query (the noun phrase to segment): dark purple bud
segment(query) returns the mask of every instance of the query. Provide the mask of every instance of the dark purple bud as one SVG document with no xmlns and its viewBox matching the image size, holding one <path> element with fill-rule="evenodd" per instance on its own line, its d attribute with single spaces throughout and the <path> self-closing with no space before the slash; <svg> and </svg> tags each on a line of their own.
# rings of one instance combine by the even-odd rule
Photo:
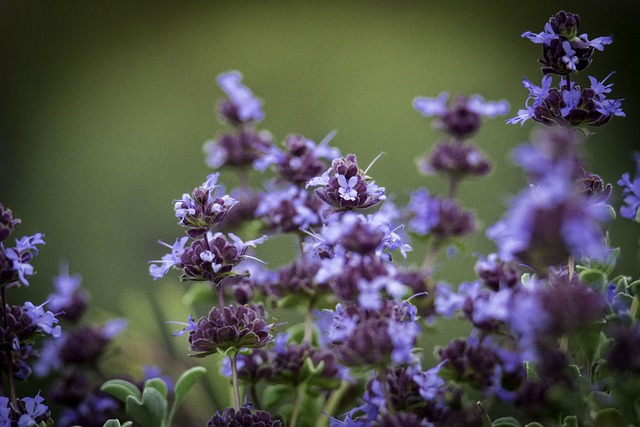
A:
<svg viewBox="0 0 640 427">
<path fill-rule="evenodd" d="M 583 175 L 580 179 L 580 183 L 582 184 L 582 194 L 586 197 L 598 203 L 606 203 L 611 195 L 612 189 L 612 184 L 605 184 L 601 177 L 595 174 L 588 172 L 583 169 Z"/>
<path fill-rule="evenodd" d="M 236 412 L 234 408 L 227 408 L 221 413 L 217 412 L 208 422 L 207 427 L 282 427 L 283 425 L 281 420 L 273 418 L 268 412 L 258 410 L 253 412 L 247 406 L 242 406 Z"/>
<path fill-rule="evenodd" d="M 441 173 L 459 179 L 468 176 L 481 176 L 485 175 L 491 170 L 491 166 L 489 162 L 486 158 L 474 145 L 455 142 L 450 143 L 446 142 L 440 142 L 426 159 L 420 162 L 419 166 L 421 171 L 425 174 L 430 175 L 436 173 Z"/>
<path fill-rule="evenodd" d="M 196 323 L 196 328 L 189 332 L 189 339 L 190 349 L 195 352 L 194 356 L 202 357 L 232 348 L 254 348 L 263 347 L 272 340 L 271 332 L 271 325 L 267 325 L 257 312 L 246 306 L 229 305 L 222 310 L 216 307 L 211 310 L 208 316 L 200 318 Z"/>
<path fill-rule="evenodd" d="M 2 203 L 0 203 L 0 242 L 1 242 L 7 239 L 15 227 L 21 223 L 21 220 L 17 218 L 14 219 L 11 209 L 5 209 Z"/>
</svg>

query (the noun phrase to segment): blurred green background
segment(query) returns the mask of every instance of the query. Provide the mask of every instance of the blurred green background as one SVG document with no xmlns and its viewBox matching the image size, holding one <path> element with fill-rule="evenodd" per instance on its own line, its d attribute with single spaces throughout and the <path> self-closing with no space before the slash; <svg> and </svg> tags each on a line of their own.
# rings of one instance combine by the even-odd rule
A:
<svg viewBox="0 0 640 427">
<path fill-rule="evenodd" d="M 41 231 L 47 242 L 34 262 L 38 274 L 20 297 L 41 300 L 48 294 L 60 260 L 67 259 L 93 297 L 94 309 L 131 318 L 130 337 L 166 340 L 170 328 L 150 308 L 159 301 L 172 301 L 166 315 L 182 321 L 188 310 L 179 302 L 185 288 L 175 274 L 155 283 L 148 273 L 148 261 L 166 253 L 156 240 L 171 242 L 183 232 L 176 222 L 171 201 L 203 182 L 210 171 L 205 165 L 201 145 L 223 130 L 213 111 L 222 94 L 214 79 L 219 73 L 234 69 L 244 72 L 244 81 L 264 102 L 266 119 L 259 128 L 270 130 L 278 142 L 290 133 L 299 133 L 318 141 L 334 128 L 339 132 L 333 142 L 345 154 L 354 152 L 364 166 L 382 150 L 386 153 L 369 172 L 403 206 L 412 190 L 425 185 L 432 193 L 443 194 L 444 182 L 418 174 L 415 158 L 428 152 L 441 136 L 411 105 L 414 96 L 435 96 L 442 91 L 457 94 L 479 93 L 489 100 L 508 99 L 514 116 L 528 94 L 521 84 L 523 75 L 538 83 L 541 76 L 537 63 L 541 48 L 520 37 L 524 30 L 539 32 L 550 16 L 561 8 L 581 15 L 582 31 L 593 37 L 613 34 L 616 42 L 594 55 L 594 64 L 578 79 L 587 84 L 586 73 L 602 79 L 614 69 L 612 97 L 623 98 L 627 119 L 615 118 L 586 142 L 586 156 L 592 171 L 614 184 L 624 171 L 633 169 L 631 151 L 640 149 L 637 133 L 640 97 L 637 75 L 637 44 L 640 39 L 640 2 L 474 1 L 337 1 L 307 2 L 167 1 L 1 0 L 0 9 L 0 201 L 23 220 L 16 237 Z M 501 217 L 507 200 L 525 184 L 519 169 L 509 163 L 508 150 L 526 140 L 538 125 L 508 126 L 498 119 L 488 122 L 473 140 L 493 159 L 494 171 L 485 179 L 462 183 L 462 204 L 474 210 L 485 227 Z M 638 227 L 623 219 L 609 224 L 613 244 L 624 248 L 618 271 L 638 276 Z M 473 278 L 473 251 L 487 253 L 495 249 L 481 230 L 471 244 L 471 251 L 445 263 L 436 277 L 454 284 Z M 260 252 L 274 267 L 287 261 L 293 250 L 273 242 Z M 137 355 L 147 363 L 164 363 L 156 351 L 140 345 Z M 232 173 L 223 173 L 221 181 L 231 185 L 236 181 Z M 420 247 L 409 258 L 408 263 L 420 264 Z M 611 203 L 618 207 L 621 194 L 616 186 Z"/>
</svg>

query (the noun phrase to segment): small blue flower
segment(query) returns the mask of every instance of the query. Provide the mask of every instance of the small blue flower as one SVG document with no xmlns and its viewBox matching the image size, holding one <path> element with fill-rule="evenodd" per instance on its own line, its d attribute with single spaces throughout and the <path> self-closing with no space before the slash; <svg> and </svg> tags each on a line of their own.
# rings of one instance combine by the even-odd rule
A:
<svg viewBox="0 0 640 427">
<path fill-rule="evenodd" d="M 170 268 L 181 262 L 181 257 L 185 250 L 184 247 L 188 239 L 188 235 L 177 239 L 172 247 L 171 246 L 161 241 L 159 243 L 172 249 L 171 253 L 164 255 L 161 260 L 149 261 L 152 263 L 160 263 L 159 265 L 151 264 L 149 268 L 149 271 L 154 280 L 164 277 L 164 276 Z"/>
<path fill-rule="evenodd" d="M 50 311 L 45 311 L 43 307 L 48 301 L 36 307 L 33 303 L 26 301 L 23 307 L 24 309 L 35 324 L 39 327 L 41 331 L 58 339 L 61 335 L 61 329 L 60 325 L 54 326 L 58 323 L 58 319 L 56 319 L 55 314 Z"/>
<path fill-rule="evenodd" d="M 438 225 L 439 221 L 439 214 L 440 204 L 438 199 L 429 195 L 428 191 L 423 188 L 415 191 L 411 194 L 411 198 L 407 208 L 412 217 L 409 223 L 409 229 L 421 235 L 429 234 L 432 229 Z"/>
<path fill-rule="evenodd" d="M 231 102 L 236 109 L 237 115 L 241 121 L 246 122 L 251 120 L 260 121 L 264 118 L 261 101 L 253 95 L 252 91 L 241 83 L 242 75 L 239 71 L 232 71 L 227 73 L 221 74 L 216 78 L 219 85 L 225 92 L 228 96 Z"/>
<path fill-rule="evenodd" d="M 620 207 L 620 215 L 624 218 L 640 223 L 640 152 L 635 152 L 636 170 L 636 176 L 632 181 L 628 172 L 623 174 L 621 178 L 617 183 L 623 188 L 622 194 L 624 198 L 623 200 L 625 205 Z"/>
</svg>

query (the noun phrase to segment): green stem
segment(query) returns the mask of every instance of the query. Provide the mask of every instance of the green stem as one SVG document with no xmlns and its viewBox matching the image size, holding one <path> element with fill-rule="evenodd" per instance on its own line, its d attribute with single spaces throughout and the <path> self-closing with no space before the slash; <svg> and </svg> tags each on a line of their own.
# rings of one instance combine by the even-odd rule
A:
<svg viewBox="0 0 640 427">
<path fill-rule="evenodd" d="M 386 378 L 386 369 L 387 368 L 383 367 L 379 369 L 379 380 L 385 399 L 387 409 L 390 414 L 395 414 L 395 409 L 392 402 L 390 392 L 389 394 Z"/>
<path fill-rule="evenodd" d="M 349 388 L 349 383 L 343 380 L 340 385 L 337 389 L 333 390 L 325 404 L 323 413 L 328 415 L 324 417 L 320 417 L 316 423 L 316 427 L 327 427 L 329 421 L 329 417 L 334 416 L 338 406 L 342 399 L 345 393 Z"/>
<path fill-rule="evenodd" d="M 303 339 L 302 344 L 306 344 L 311 345 L 312 337 L 313 333 L 314 319 L 313 312 L 314 302 L 312 297 L 308 303 L 307 311 L 305 319 L 305 326 Z"/>
<path fill-rule="evenodd" d="M 225 307 L 224 292 L 223 287 L 221 281 L 214 283 L 214 284 L 216 291 L 216 293 L 220 310 L 223 312 Z"/>
<path fill-rule="evenodd" d="M 236 412 L 240 409 L 240 397 L 238 380 L 237 365 L 237 352 L 233 352 L 231 356 L 230 355 L 232 374 L 232 382 L 233 392 L 234 408 Z"/>
<path fill-rule="evenodd" d="M 300 412 L 306 391 L 306 383 L 301 383 L 296 388 L 296 395 L 294 404 L 289 422 L 289 427 L 295 427 L 297 422 L 298 417 Z"/>
</svg>

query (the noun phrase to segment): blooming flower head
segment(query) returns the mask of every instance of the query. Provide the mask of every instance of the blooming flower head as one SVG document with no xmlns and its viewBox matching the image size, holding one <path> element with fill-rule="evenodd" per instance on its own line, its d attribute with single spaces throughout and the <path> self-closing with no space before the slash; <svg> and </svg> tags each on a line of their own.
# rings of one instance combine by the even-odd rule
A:
<svg viewBox="0 0 640 427">
<path fill-rule="evenodd" d="M 217 283 L 229 274 L 233 267 L 248 257 L 246 253 L 249 248 L 265 241 L 267 236 L 258 239 L 245 242 L 230 232 L 231 241 L 222 233 L 213 233 L 209 231 L 201 237 L 190 244 L 180 256 L 180 261 L 173 266 L 184 271 L 181 280 L 204 280 Z"/>
<path fill-rule="evenodd" d="M 306 186 L 320 187 L 315 190 L 316 195 L 323 201 L 338 211 L 364 209 L 373 206 L 386 199 L 384 192 L 384 187 L 380 187 L 366 174 L 367 170 L 363 171 L 360 169 L 355 155 L 351 154 L 345 157 L 334 159 L 331 166 L 322 176 L 313 178 L 307 182 Z"/>
<path fill-rule="evenodd" d="M 12 427 L 10 426 L 27 427 L 36 426 L 47 423 L 52 423 L 51 416 L 48 406 L 43 403 L 44 399 L 39 392 L 34 398 L 28 397 L 20 399 L 13 405 L 8 398 L 0 395 L 0 426 Z"/>
<path fill-rule="evenodd" d="M 436 116 L 439 120 L 436 126 L 447 133 L 461 140 L 471 135 L 477 131 L 481 124 L 482 117 L 493 118 L 497 116 L 506 114 L 509 109 L 509 105 L 506 100 L 494 101 L 485 101 L 483 97 L 479 95 L 473 95 L 469 97 L 460 96 L 455 99 L 450 106 L 447 105 L 448 97 L 447 92 L 443 92 L 436 98 L 418 97 L 414 99 L 413 104 L 414 108 L 426 117 L 431 117 Z"/>
<path fill-rule="evenodd" d="M 251 410 L 248 406 L 242 406 L 237 411 L 233 408 L 226 408 L 222 413 L 216 412 L 208 422 L 207 427 L 225 427 L 229 426 L 240 427 L 251 427 L 255 426 L 266 427 L 282 427 L 283 425 L 282 421 L 271 416 L 268 412 L 260 410 L 253 412 Z"/>
<path fill-rule="evenodd" d="M 462 236 L 472 233 L 475 229 L 475 220 L 473 214 L 464 210 L 452 199 L 444 199 L 429 195 L 426 189 L 419 189 L 412 193 L 410 201 L 406 208 L 407 214 L 410 218 L 409 225 L 409 230 L 423 236 L 428 235 L 433 235 L 440 239 L 445 239 Z"/>
<path fill-rule="evenodd" d="M 500 258 L 506 261 L 518 260 L 527 264 L 538 272 L 544 272 L 547 267 L 565 263 L 569 256 L 599 258 L 604 254 L 605 246 L 600 224 L 608 218 L 607 212 L 603 205 L 583 197 L 566 169 L 558 167 L 553 169 L 536 185 L 525 190 L 514 200 L 506 217 L 486 230 L 487 236 L 498 244 Z"/>
<path fill-rule="evenodd" d="M 174 200 L 174 209 L 180 225 L 190 228 L 186 233 L 191 237 L 197 237 L 209 230 L 224 219 L 229 210 L 239 202 L 226 194 L 222 195 L 220 186 L 216 184 L 218 179 L 219 173 L 208 175 L 206 181 L 199 187 L 194 190 L 192 195 L 184 194 L 182 199 Z"/>
<path fill-rule="evenodd" d="M 69 270 L 68 263 L 62 262 L 59 267 L 59 275 L 54 278 L 54 283 L 55 293 L 49 294 L 49 308 L 56 313 L 60 313 L 59 316 L 72 321 L 78 320 L 86 310 L 88 303 L 88 295 L 80 288 L 81 278 L 79 275 L 70 275 Z"/>
<path fill-rule="evenodd" d="M 454 179 L 458 180 L 467 176 L 482 176 L 487 174 L 491 169 L 490 163 L 481 151 L 471 144 L 440 142 L 436 146 L 432 151 L 429 156 L 419 162 L 420 171 L 426 175 L 431 175 L 435 173 L 442 173 L 449 176 Z"/>
<path fill-rule="evenodd" d="M 195 352 L 192 356 L 203 357 L 219 352 L 224 352 L 229 349 L 256 348 L 263 347 L 272 341 L 271 329 L 272 325 L 267 325 L 255 310 L 246 306 L 229 305 L 221 309 L 215 306 L 207 316 L 202 317 L 195 322 L 190 319 L 189 326 L 184 330 L 190 332 L 188 337 L 191 351 Z"/>
<path fill-rule="evenodd" d="M 255 211 L 255 216 L 261 218 L 271 230 L 285 232 L 291 232 L 296 231 L 321 224 L 323 219 L 322 214 L 326 209 L 326 205 L 321 202 L 318 198 L 311 195 L 306 191 L 293 184 L 283 189 L 277 189 L 269 190 L 261 199 Z"/>
<path fill-rule="evenodd" d="M 543 58 L 539 61 L 543 65 L 542 70 L 544 74 L 554 73 L 564 75 L 580 71 L 591 65 L 594 49 L 602 51 L 605 45 L 611 44 L 613 40 L 610 36 L 599 37 L 589 41 L 587 34 L 578 34 L 580 23 L 580 16 L 569 12 L 561 11 L 550 18 L 548 23 L 544 27 L 543 32 L 537 34 L 529 31 L 523 33 L 522 37 L 528 39 L 537 44 L 541 44 L 543 48 Z"/>
<path fill-rule="evenodd" d="M 260 121 L 264 119 L 264 114 L 261 101 L 253 95 L 252 91 L 241 83 L 242 75 L 239 71 L 232 71 L 218 75 L 217 80 L 219 85 L 227 95 L 228 99 L 222 102 L 220 106 L 220 112 L 223 118 L 233 124 L 240 124 L 252 121 Z"/>
<path fill-rule="evenodd" d="M 624 205 L 620 207 L 620 215 L 623 217 L 631 220 L 640 223 L 640 152 L 635 153 L 636 169 L 636 176 L 632 181 L 629 172 L 623 174 L 621 178 L 617 183 L 623 188 L 622 192 Z"/>
<path fill-rule="evenodd" d="M 508 120 L 507 124 L 523 123 L 530 119 L 549 126 L 602 126 L 609 122 L 613 116 L 626 116 L 621 107 L 622 99 L 609 99 L 605 96 L 610 90 L 611 85 L 603 86 L 608 77 L 601 82 L 590 75 L 591 87 L 582 88 L 574 84 L 568 85 L 563 80 L 558 88 L 551 88 L 552 76 L 544 76 L 542 87 L 537 87 L 525 78 L 523 84 L 530 92 L 525 109 L 519 110 L 517 116 Z"/>
<path fill-rule="evenodd" d="M 246 129 L 242 128 L 237 134 L 224 133 L 218 138 L 204 142 L 203 150 L 206 156 L 205 162 L 210 167 L 216 169 L 226 165 L 228 166 L 242 168 L 251 166 L 254 162 L 270 150 L 272 143 L 272 136 L 267 132 L 257 132 L 252 129 Z"/>
<path fill-rule="evenodd" d="M 36 273 L 30 262 L 34 255 L 38 254 L 38 249 L 36 245 L 44 244 L 43 233 L 37 233 L 31 236 L 25 236 L 15 240 L 17 246 L 13 247 L 5 248 L 4 244 L 0 241 L 0 286 L 13 283 L 21 283 L 27 286 L 29 285 L 27 278 Z"/>
<path fill-rule="evenodd" d="M 328 144 L 335 134 L 335 132 L 331 132 L 318 144 L 311 140 L 297 134 L 289 135 L 284 142 L 284 151 L 273 145 L 267 153 L 254 162 L 254 168 L 263 171 L 273 165 L 280 178 L 298 185 L 303 185 L 308 181 L 313 178 L 320 175 L 327 167 L 327 162 L 340 156 L 340 151 L 336 148 L 330 147 Z"/>
</svg>

